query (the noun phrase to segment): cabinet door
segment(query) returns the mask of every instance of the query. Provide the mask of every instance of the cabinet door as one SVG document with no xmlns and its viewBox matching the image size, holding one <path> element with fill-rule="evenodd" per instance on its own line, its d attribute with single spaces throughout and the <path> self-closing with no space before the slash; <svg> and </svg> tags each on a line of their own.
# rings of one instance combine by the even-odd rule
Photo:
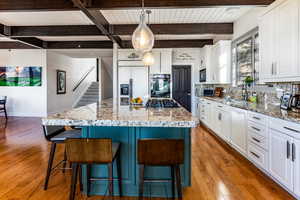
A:
<svg viewBox="0 0 300 200">
<path fill-rule="evenodd" d="M 298 28 L 299 24 L 298 20 L 298 0 L 288 0 L 281 5 L 275 10 L 276 14 L 276 22 L 277 20 L 276 31 L 277 36 L 276 42 L 272 45 L 278 44 L 276 57 L 277 59 L 275 63 L 274 70 L 275 76 L 280 78 L 285 77 L 292 77 L 297 75 L 298 67 L 298 32 L 299 32 Z"/>
<path fill-rule="evenodd" d="M 118 74 L 119 84 L 129 84 L 129 80 L 131 77 L 131 68 L 129 67 L 119 67 L 118 70 Z"/>
<path fill-rule="evenodd" d="M 172 68 L 172 51 L 167 51 L 165 50 L 161 52 L 161 74 L 171 74 Z"/>
<path fill-rule="evenodd" d="M 212 128 L 213 122 L 212 112 L 212 108 L 213 104 L 210 102 L 206 102 L 205 108 L 206 122 L 208 127 L 211 128 Z"/>
<path fill-rule="evenodd" d="M 294 193 L 299 196 L 300 196 L 300 140 L 295 139 L 294 142 L 294 173 Z"/>
<path fill-rule="evenodd" d="M 238 109 L 232 109 L 231 114 L 231 131 L 232 129 L 231 136 L 231 142 L 233 146 L 237 150 L 241 153 L 245 155 L 247 154 L 247 126 L 246 111 Z"/>
<path fill-rule="evenodd" d="M 275 16 L 273 11 L 270 11 L 270 12 L 263 16 L 260 25 L 260 32 L 259 30 L 261 40 L 260 41 L 261 44 L 260 47 L 261 48 L 260 55 L 261 62 L 259 75 L 262 82 L 266 80 L 267 79 L 271 79 L 274 74 L 274 59 L 275 49 L 274 45 L 276 44 L 275 39 Z"/>
<path fill-rule="evenodd" d="M 214 111 L 212 113 L 212 129 L 218 136 L 222 137 L 222 133 L 220 132 L 222 132 L 221 128 L 222 124 L 222 111 L 216 108 L 216 105 L 214 105 L 213 109 Z"/>
<path fill-rule="evenodd" d="M 223 110 L 222 115 L 222 121 L 221 130 L 223 139 L 228 142 L 230 141 L 231 133 L 231 117 L 229 112 L 224 112 Z"/>
<path fill-rule="evenodd" d="M 131 70 L 131 77 L 133 80 L 133 98 L 140 97 L 144 99 L 145 99 L 149 97 L 148 84 L 148 68 L 146 67 L 132 67 Z"/>
<path fill-rule="evenodd" d="M 159 51 L 153 51 L 154 63 L 153 65 L 149 66 L 150 70 L 150 74 L 161 74 L 161 56 Z"/>
<path fill-rule="evenodd" d="M 270 129 L 269 132 L 269 171 L 271 175 L 284 185 L 291 190 L 293 190 L 293 173 L 292 152 L 292 144 L 293 142 L 291 137 L 284 134 L 280 132 Z"/>
</svg>

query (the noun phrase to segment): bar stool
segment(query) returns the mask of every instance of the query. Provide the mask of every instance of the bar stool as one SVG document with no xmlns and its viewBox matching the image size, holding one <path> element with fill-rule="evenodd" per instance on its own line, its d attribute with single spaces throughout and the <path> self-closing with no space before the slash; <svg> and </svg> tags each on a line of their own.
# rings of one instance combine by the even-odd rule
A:
<svg viewBox="0 0 300 200">
<path fill-rule="evenodd" d="M 53 167 L 53 161 L 55 156 L 56 148 L 57 144 L 61 144 L 65 143 L 66 139 L 69 138 L 80 138 L 81 136 L 81 130 L 66 130 L 64 126 L 43 126 L 43 129 L 44 135 L 47 141 L 51 142 L 51 148 L 49 157 L 48 164 L 45 181 L 44 186 L 44 190 L 47 190 L 50 177 L 52 171 L 56 169 L 62 164 L 63 164 L 62 170 L 64 174 L 66 168 L 67 160 L 66 149 L 64 152 L 64 159 L 57 164 L 57 165 Z"/>
<path fill-rule="evenodd" d="M 121 198 L 122 194 L 121 167 L 120 152 L 120 143 L 113 143 L 111 139 L 92 139 L 84 138 L 80 139 L 66 139 L 66 147 L 68 160 L 72 165 L 72 176 L 70 194 L 69 199 L 74 200 L 75 196 L 77 180 L 78 167 L 84 164 L 90 166 L 93 164 L 107 164 L 108 170 L 108 178 L 91 178 L 89 172 L 87 172 L 88 179 L 87 181 L 89 186 L 91 181 L 104 180 L 109 180 L 109 196 L 113 198 L 113 180 L 114 182 L 113 173 L 113 163 L 116 159 L 117 170 L 118 176 L 118 184 L 120 196 Z M 88 185 L 88 194 L 90 189 Z"/>
<path fill-rule="evenodd" d="M 171 170 L 172 194 L 173 199 L 175 199 L 175 178 L 176 176 L 177 193 L 179 199 L 182 199 L 182 191 L 180 169 L 180 164 L 184 164 L 184 140 L 178 139 L 142 139 L 138 141 L 138 164 L 140 165 L 139 192 L 139 200 L 143 199 L 144 182 L 153 182 L 164 181 L 166 180 L 162 180 L 144 179 L 145 166 L 169 166 Z"/>
</svg>

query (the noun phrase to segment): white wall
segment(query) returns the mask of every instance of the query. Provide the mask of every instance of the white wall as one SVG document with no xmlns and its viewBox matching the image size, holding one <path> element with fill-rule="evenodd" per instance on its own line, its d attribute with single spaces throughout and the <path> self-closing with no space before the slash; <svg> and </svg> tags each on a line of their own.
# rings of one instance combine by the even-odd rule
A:
<svg viewBox="0 0 300 200">
<path fill-rule="evenodd" d="M 75 92 L 73 92 L 73 88 L 88 70 L 92 67 L 96 66 L 96 58 L 73 58 L 60 54 L 48 50 L 47 55 L 47 77 L 48 81 L 47 92 L 47 96 L 48 100 L 47 109 L 48 114 L 59 112 L 64 110 L 71 109 L 76 102 L 81 96 L 90 84 L 91 82 L 96 81 L 96 68 L 92 71 L 89 75 Z M 66 85 L 67 90 L 66 94 L 56 94 L 56 80 L 57 82 L 56 71 L 58 70 L 62 70 L 66 71 L 67 80 Z"/>
<path fill-rule="evenodd" d="M 251 10 L 236 21 L 234 23 L 234 29 L 233 40 L 238 38 L 244 34 L 258 26 L 259 26 L 259 20 L 262 13 L 265 9 L 264 7 L 258 7 L 251 9 Z"/>
<path fill-rule="evenodd" d="M 101 99 L 105 99 L 112 98 L 113 96 L 113 58 L 111 57 L 104 57 L 102 58 L 101 59 L 101 82 Z"/>
<path fill-rule="evenodd" d="M 201 58 L 200 53 L 201 55 L 201 49 L 199 48 L 175 48 L 174 50 L 173 48 L 172 59 L 172 64 L 175 65 L 191 65 L 192 69 L 192 78 L 191 82 L 192 86 L 191 92 L 192 109 L 192 113 L 194 114 L 196 109 L 195 106 L 196 106 L 195 101 L 195 82 L 199 82 L 199 71 L 201 63 Z M 189 55 L 190 57 L 183 58 L 179 56 L 182 55 Z"/>
<path fill-rule="evenodd" d="M 42 87 L 0 87 L 0 95 L 8 96 L 7 108 L 9 116 L 31 116 L 38 117 L 47 115 L 47 92 L 46 61 L 46 50 L 20 50 L 0 50 L 0 66 L 42 66 Z"/>
</svg>

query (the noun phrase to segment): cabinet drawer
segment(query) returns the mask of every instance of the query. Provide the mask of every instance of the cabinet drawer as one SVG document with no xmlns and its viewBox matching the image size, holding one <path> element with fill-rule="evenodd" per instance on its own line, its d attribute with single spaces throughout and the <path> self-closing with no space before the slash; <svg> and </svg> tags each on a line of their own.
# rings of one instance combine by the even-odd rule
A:
<svg viewBox="0 0 300 200">
<path fill-rule="evenodd" d="M 253 144 L 249 144 L 248 149 L 248 156 L 250 160 L 251 160 L 257 165 L 266 170 L 268 169 L 268 152 L 261 148 Z"/>
<path fill-rule="evenodd" d="M 295 123 L 290 122 L 283 120 L 274 118 L 270 118 L 269 125 L 270 129 L 273 129 L 285 134 L 289 135 L 296 138 L 300 139 L 300 125 Z"/>
<path fill-rule="evenodd" d="M 253 132 L 260 135 L 265 137 L 267 138 L 268 136 L 266 127 L 260 124 L 254 123 L 250 121 L 248 121 L 248 132 Z"/>
<path fill-rule="evenodd" d="M 252 112 L 248 112 L 248 120 L 253 122 L 258 123 L 262 125 L 265 125 L 267 121 L 267 116 L 257 113 Z"/>
<path fill-rule="evenodd" d="M 268 150 L 268 145 L 267 138 L 258 134 L 254 132 L 250 131 L 249 133 L 248 131 L 248 141 L 250 145 L 250 142 L 257 145 L 258 146 L 266 150 Z"/>
</svg>

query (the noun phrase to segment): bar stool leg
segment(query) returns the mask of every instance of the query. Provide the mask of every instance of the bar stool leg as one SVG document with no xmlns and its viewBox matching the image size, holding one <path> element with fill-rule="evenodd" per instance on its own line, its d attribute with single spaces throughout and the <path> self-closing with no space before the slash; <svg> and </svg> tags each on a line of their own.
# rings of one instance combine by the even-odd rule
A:
<svg viewBox="0 0 300 200">
<path fill-rule="evenodd" d="M 173 165 L 169 168 L 171 168 L 171 173 L 172 187 L 172 199 L 175 199 L 175 170 Z"/>
<path fill-rule="evenodd" d="M 82 165 L 79 165 L 79 179 L 80 187 L 80 191 L 83 191 L 83 187 L 82 178 Z"/>
<path fill-rule="evenodd" d="M 177 189 L 178 195 L 178 199 L 182 200 L 180 199 L 182 199 L 182 190 L 181 181 L 180 166 L 178 165 L 175 166 L 176 175 Z"/>
<path fill-rule="evenodd" d="M 47 170 L 46 175 L 44 186 L 44 190 L 47 190 L 48 186 L 49 179 L 51 174 L 53 162 L 56 149 L 56 143 L 53 142 L 51 145 L 51 148 L 49 158 Z"/>
<path fill-rule="evenodd" d="M 65 173 L 65 170 L 67 162 L 67 156 L 66 149 L 65 147 L 64 153 L 63 166 L 62 172 Z"/>
<path fill-rule="evenodd" d="M 108 170 L 109 184 L 109 195 L 111 198 L 112 200 L 113 198 L 113 194 L 114 196 L 113 191 L 113 163 L 109 163 L 108 166 Z"/>
<path fill-rule="evenodd" d="M 118 152 L 117 161 L 117 166 L 118 178 L 118 182 L 119 196 L 121 197 L 123 196 L 122 185 L 122 173 L 121 162 L 120 151 Z"/>
<path fill-rule="evenodd" d="M 77 181 L 78 165 L 77 163 L 72 163 L 72 175 L 71 184 L 71 188 L 69 198 L 69 200 L 73 200 L 75 199 L 76 185 Z"/>
<path fill-rule="evenodd" d="M 86 169 L 87 177 L 87 196 L 89 197 L 90 196 L 91 186 L 91 179 L 90 181 L 91 175 L 91 166 L 92 165 L 88 164 L 86 166 L 87 171 Z"/>
<path fill-rule="evenodd" d="M 144 175 L 145 167 L 144 165 L 140 165 L 139 174 L 139 198 L 137 199 L 141 200 L 143 199 L 144 183 Z"/>
</svg>

